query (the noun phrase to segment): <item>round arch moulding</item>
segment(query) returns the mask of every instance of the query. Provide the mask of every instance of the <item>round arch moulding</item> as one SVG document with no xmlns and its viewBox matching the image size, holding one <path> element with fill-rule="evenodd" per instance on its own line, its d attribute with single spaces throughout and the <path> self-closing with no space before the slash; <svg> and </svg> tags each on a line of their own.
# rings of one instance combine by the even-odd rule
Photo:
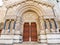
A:
<svg viewBox="0 0 60 45">
<path fill-rule="evenodd" d="M 24 4 L 23 4 L 18 7 L 15 12 L 17 16 L 20 16 L 25 12 L 29 10 L 31 10 L 35 12 L 39 15 L 40 18 L 40 16 L 44 17 L 42 16 L 46 13 L 45 12 L 41 6 L 37 4 L 34 3 L 30 4 L 26 4 L 28 3 Z"/>
</svg>

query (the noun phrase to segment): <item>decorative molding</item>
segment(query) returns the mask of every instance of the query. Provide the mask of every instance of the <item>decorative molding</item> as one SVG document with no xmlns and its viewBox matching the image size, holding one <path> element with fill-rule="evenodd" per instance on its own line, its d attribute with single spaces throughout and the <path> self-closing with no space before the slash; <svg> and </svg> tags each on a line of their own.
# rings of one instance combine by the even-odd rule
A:
<svg viewBox="0 0 60 45">
<path fill-rule="evenodd" d="M 44 5 L 49 7 L 53 7 L 55 6 L 47 3 L 43 3 L 38 1 L 28 0 L 30 1 L 26 1 L 18 2 L 12 3 L 5 5 L 7 8 L 11 8 L 15 6 L 20 5 L 20 4 L 28 2 L 29 4 L 31 2 Z"/>
</svg>

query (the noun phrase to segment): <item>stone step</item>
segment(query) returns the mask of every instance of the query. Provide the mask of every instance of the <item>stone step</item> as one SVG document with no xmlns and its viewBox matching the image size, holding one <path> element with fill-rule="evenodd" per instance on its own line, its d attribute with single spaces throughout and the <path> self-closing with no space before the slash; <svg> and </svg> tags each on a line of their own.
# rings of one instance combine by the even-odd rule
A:
<svg viewBox="0 0 60 45">
<path fill-rule="evenodd" d="M 20 41 L 20 43 L 24 41 L 21 40 L 14 40 L 13 43 L 19 43 Z"/>
<path fill-rule="evenodd" d="M 47 40 L 42 40 L 44 39 L 40 40 L 41 43 L 47 43 Z"/>
<path fill-rule="evenodd" d="M 21 43 L 12 43 L 15 45 L 47 45 L 47 43 L 43 43 L 33 42 L 23 42 Z"/>
<path fill-rule="evenodd" d="M 18 35 L 14 35 L 14 39 L 13 43 L 18 43 L 23 41 L 22 36 Z"/>
<path fill-rule="evenodd" d="M 45 35 L 40 35 L 40 39 L 47 39 L 47 36 Z"/>
<path fill-rule="evenodd" d="M 22 36 L 18 35 L 1 35 L 0 39 L 0 43 L 5 43 L 3 44 L 7 43 L 7 44 L 16 43 L 22 42 Z M 7 42 L 8 40 L 8 43 Z"/>
<path fill-rule="evenodd" d="M 0 39 L 13 39 L 14 37 L 14 35 L 1 35 Z"/>
<path fill-rule="evenodd" d="M 0 44 L 12 44 L 13 42 L 13 40 L 0 40 Z"/>
<path fill-rule="evenodd" d="M 14 45 L 12 44 L 0 44 L 1 45 Z"/>
<path fill-rule="evenodd" d="M 25 43 L 27 44 L 21 43 L 23 44 L 12 44 L 15 45 L 47 45 L 49 44 L 45 44 L 33 43 L 29 44 Z"/>
</svg>

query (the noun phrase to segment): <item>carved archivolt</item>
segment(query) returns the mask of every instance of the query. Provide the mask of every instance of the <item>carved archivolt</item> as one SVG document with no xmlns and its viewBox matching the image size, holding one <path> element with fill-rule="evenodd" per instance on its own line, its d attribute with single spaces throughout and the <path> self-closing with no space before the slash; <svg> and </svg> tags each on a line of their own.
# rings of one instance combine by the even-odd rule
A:
<svg viewBox="0 0 60 45">
<path fill-rule="evenodd" d="M 16 10 L 16 15 L 19 16 L 20 16 L 25 12 L 29 10 L 31 10 L 35 12 L 40 16 L 44 15 L 45 13 L 45 12 L 41 6 L 35 3 L 23 3 L 25 4 L 21 4 Z"/>
</svg>

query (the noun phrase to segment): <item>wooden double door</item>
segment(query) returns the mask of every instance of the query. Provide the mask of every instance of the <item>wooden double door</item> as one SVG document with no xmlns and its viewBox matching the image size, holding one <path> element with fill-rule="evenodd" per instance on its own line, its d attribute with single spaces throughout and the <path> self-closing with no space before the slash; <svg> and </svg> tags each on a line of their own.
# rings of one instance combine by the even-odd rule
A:
<svg viewBox="0 0 60 45">
<path fill-rule="evenodd" d="M 33 41 L 37 41 L 37 26 L 35 22 L 31 22 L 30 26 L 29 23 L 30 22 L 25 22 L 24 24 L 23 35 L 23 41 Z M 29 39 L 30 37 L 30 40 Z"/>
</svg>

